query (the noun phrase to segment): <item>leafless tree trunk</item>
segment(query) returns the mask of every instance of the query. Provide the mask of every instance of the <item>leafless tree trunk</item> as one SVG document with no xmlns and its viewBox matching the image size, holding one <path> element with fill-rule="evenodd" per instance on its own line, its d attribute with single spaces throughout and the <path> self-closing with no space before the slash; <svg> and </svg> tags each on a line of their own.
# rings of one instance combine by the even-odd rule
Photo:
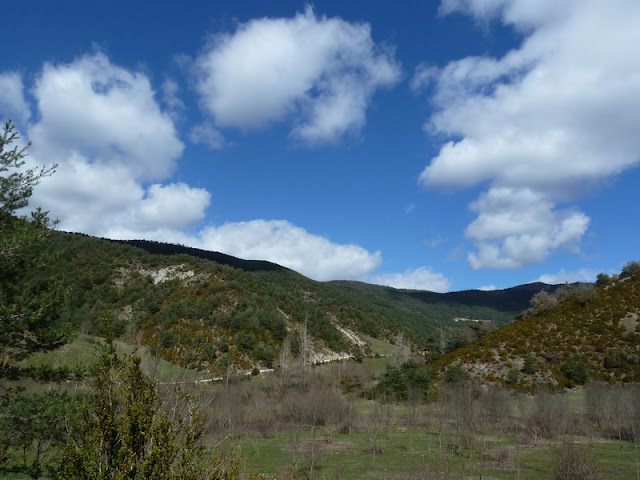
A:
<svg viewBox="0 0 640 480">
<path fill-rule="evenodd" d="M 364 427 L 367 441 L 371 447 L 373 458 L 373 468 L 376 469 L 376 455 L 384 452 L 385 441 L 388 437 L 391 420 L 391 406 L 375 402 L 371 412 L 364 420 Z"/>
</svg>

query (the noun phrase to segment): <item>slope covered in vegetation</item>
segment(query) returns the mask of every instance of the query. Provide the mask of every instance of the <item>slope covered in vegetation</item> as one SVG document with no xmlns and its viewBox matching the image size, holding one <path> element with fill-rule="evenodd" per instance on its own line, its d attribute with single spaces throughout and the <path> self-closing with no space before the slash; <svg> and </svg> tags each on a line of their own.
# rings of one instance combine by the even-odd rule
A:
<svg viewBox="0 0 640 480">
<path fill-rule="evenodd" d="M 433 363 L 439 370 L 460 364 L 482 382 L 502 382 L 516 386 L 527 387 L 544 384 L 559 386 L 571 386 L 584 383 L 589 379 L 626 382 L 640 381 L 640 273 L 631 268 L 627 273 L 613 279 L 599 279 L 599 285 L 564 294 L 559 300 L 552 297 L 546 303 L 542 301 L 532 310 L 510 325 L 503 327 L 472 343 L 446 355 Z"/>
<path fill-rule="evenodd" d="M 351 282 L 315 282 L 293 271 L 269 262 L 242 260 L 227 255 L 174 245 L 143 241 L 114 242 L 77 234 L 54 232 L 49 238 L 47 247 L 53 257 L 44 270 L 40 270 L 26 281 L 36 282 L 44 278 L 58 278 L 65 293 L 61 310 L 62 318 L 78 332 L 96 335 L 109 330 L 126 341 L 146 345 L 156 354 L 181 366 L 221 373 L 231 367 L 245 369 L 270 368 L 276 364 L 285 344 L 293 356 L 301 354 L 301 335 L 306 328 L 311 349 L 320 354 L 329 352 L 360 356 L 368 348 L 351 335 L 392 339 L 401 332 L 418 349 L 425 349 L 441 337 L 440 327 L 444 326 L 449 333 L 464 323 L 456 323 L 455 319 L 470 320 L 478 319 L 495 324 L 503 324 L 513 320 L 537 291 L 555 288 L 541 283 L 497 292 L 470 291 L 445 294 L 403 290 Z"/>
</svg>

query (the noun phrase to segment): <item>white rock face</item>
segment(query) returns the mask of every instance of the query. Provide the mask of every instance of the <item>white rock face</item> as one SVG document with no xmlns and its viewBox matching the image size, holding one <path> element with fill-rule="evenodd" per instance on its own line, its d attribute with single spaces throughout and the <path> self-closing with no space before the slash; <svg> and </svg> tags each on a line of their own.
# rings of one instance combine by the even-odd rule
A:
<svg viewBox="0 0 640 480">
<path fill-rule="evenodd" d="M 151 277 L 154 284 L 162 283 L 169 280 L 178 279 L 183 280 L 194 276 L 195 272 L 191 270 L 183 270 L 185 267 L 184 263 L 179 265 L 169 266 L 156 269 L 140 269 L 139 271 L 142 275 L 146 275 Z"/>
</svg>

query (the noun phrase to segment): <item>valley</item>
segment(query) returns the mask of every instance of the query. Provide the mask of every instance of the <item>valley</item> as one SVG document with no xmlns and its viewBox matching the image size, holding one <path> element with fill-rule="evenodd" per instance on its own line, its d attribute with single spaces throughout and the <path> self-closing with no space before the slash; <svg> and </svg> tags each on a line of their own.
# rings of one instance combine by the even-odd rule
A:
<svg viewBox="0 0 640 480">
<path fill-rule="evenodd" d="M 595 285 L 529 284 L 502 291 L 473 291 L 439 294 L 348 282 L 316 282 L 268 262 L 251 262 L 153 242 L 112 242 L 81 235 L 53 232 L 47 240 L 52 256 L 46 267 L 23 277 L 25 291 L 44 278 L 60 279 L 64 295 L 60 298 L 57 326 L 65 336 L 65 345 L 3 364 L 3 391 L 23 391 L 5 405 L 10 413 L 52 393 L 63 396 L 71 419 L 82 402 L 90 402 L 106 358 L 112 366 L 138 361 L 162 411 L 180 402 L 197 407 L 203 419 L 198 442 L 204 456 L 214 455 L 216 467 L 227 473 L 210 478 L 460 479 L 556 479 L 560 468 L 584 469 L 584 478 L 633 479 L 638 473 L 637 429 L 640 424 L 637 384 L 639 365 L 637 315 L 640 310 L 640 274 L 633 269 Z M 20 467 L 10 442 L 4 449 L 4 478 L 49 478 L 45 467 L 33 471 L 34 460 L 52 467 L 66 449 L 46 434 L 47 454 L 36 452 L 37 431 L 22 445 L 26 454 Z M 14 417 L 0 414 L 6 433 L 16 428 Z M 115 370 L 111 374 L 116 387 L 129 381 Z"/>
</svg>

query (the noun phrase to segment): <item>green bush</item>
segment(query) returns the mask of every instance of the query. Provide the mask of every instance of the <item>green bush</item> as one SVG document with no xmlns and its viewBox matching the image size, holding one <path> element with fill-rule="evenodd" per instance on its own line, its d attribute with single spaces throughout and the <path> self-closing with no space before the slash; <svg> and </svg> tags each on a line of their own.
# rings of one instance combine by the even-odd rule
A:
<svg viewBox="0 0 640 480">
<path fill-rule="evenodd" d="M 524 363 L 521 372 L 527 375 L 535 374 L 538 370 L 538 365 L 532 354 L 526 354 L 524 358 Z"/>
<path fill-rule="evenodd" d="M 508 372 L 505 378 L 506 382 L 511 385 L 520 383 L 521 377 L 521 371 L 516 368 L 511 368 Z"/>
<path fill-rule="evenodd" d="M 585 383 L 589 376 L 589 368 L 582 355 L 575 352 L 570 359 L 561 366 L 561 370 L 570 381 L 581 385 Z"/>
<path fill-rule="evenodd" d="M 444 376 L 444 380 L 446 383 L 455 384 L 466 382 L 470 379 L 470 375 L 460 362 L 454 362 L 447 367 Z"/>
</svg>

